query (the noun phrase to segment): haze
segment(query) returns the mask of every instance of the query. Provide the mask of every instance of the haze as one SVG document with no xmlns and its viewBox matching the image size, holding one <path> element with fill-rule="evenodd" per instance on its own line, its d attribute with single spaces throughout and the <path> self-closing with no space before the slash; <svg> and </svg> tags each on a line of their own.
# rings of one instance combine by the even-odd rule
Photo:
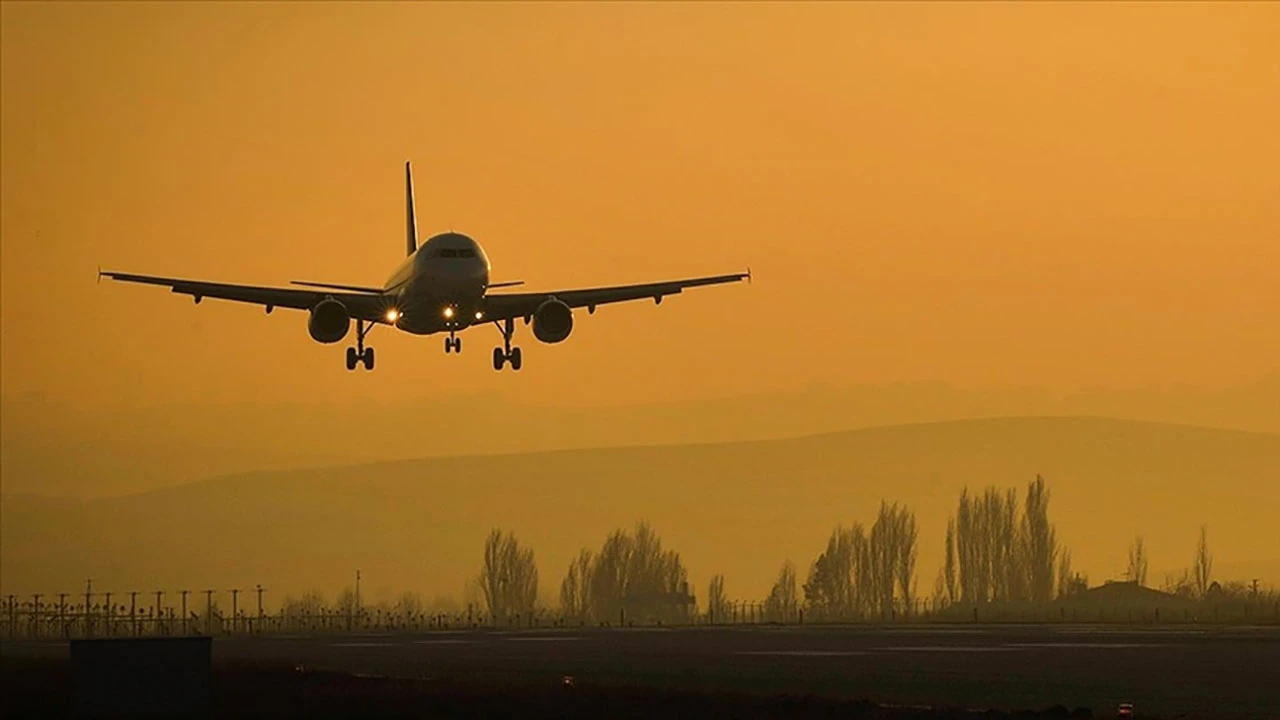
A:
<svg viewBox="0 0 1280 720">
<path fill-rule="evenodd" d="M 1214 496 L 1207 471 L 1167 487 L 1149 477 L 1148 491 L 1182 495 L 1175 535 L 1190 547 L 1196 523 L 1228 517 L 1241 496 L 1275 507 L 1280 353 L 1280 7 L 1274 4 L 336 4 L 4 4 L 0 5 L 0 337 L 5 491 L 88 498 L 153 490 L 228 472 L 550 448 L 759 439 L 883 424 L 1004 415 L 1090 414 L 1254 431 L 1242 477 L 1217 478 L 1246 494 Z M 469 330 L 462 356 L 443 355 L 440 341 L 376 331 L 377 371 L 346 373 L 340 349 L 311 342 L 303 314 L 184 299 L 154 288 L 93 283 L 96 268 L 269 285 L 300 279 L 377 285 L 403 255 L 402 163 L 413 160 L 421 233 L 458 229 L 485 244 L 496 280 L 525 280 L 531 290 L 754 270 L 754 283 L 581 313 L 572 338 L 552 348 L 519 331 L 528 366 L 519 373 L 493 373 L 487 352 L 500 338 L 490 327 Z M 1071 481 L 1028 459 L 989 476 L 936 465 L 947 507 L 963 483 L 1022 487 L 1039 471 L 1054 483 Z M 1223 566 L 1274 574 L 1278 554 L 1259 526 L 1226 533 Z M 539 537 L 527 518 L 479 514 L 473 532 L 440 540 L 476 552 L 490 526 L 517 526 Z M 869 519 L 879 496 L 893 500 L 901 477 L 879 477 L 841 517 Z M 701 513 L 692 507 L 659 527 L 677 549 Z M 1083 513 L 1059 519 L 1077 548 L 1098 531 Z M 596 527 L 582 526 L 553 558 L 601 541 Z M 816 553 L 831 525 L 823 518 L 794 542 Z M 1223 461 L 1216 434 L 1197 445 L 1204 468 Z M 1107 575 L 1108 548 L 1089 545 L 1096 580 Z M 695 578 L 729 565 L 707 548 Z M 1113 528 L 1116 558 L 1140 523 Z M 755 582 L 763 585 L 784 557 L 766 557 Z M 940 504 L 921 542 L 937 543 Z M 1159 563 L 1173 569 L 1187 553 L 1175 547 Z M 560 566 L 542 568 L 547 586 L 560 582 Z M 1109 442 L 1105 423 L 1082 447 Z M 465 403 L 456 425 L 442 414 Z"/>
</svg>

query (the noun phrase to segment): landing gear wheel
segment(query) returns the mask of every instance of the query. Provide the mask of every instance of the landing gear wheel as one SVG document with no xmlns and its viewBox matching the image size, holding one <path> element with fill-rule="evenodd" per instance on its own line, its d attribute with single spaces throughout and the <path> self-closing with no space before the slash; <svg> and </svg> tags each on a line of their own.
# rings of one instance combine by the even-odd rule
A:
<svg viewBox="0 0 1280 720">
<path fill-rule="evenodd" d="M 452 351 L 453 344 L 452 343 L 452 339 L 446 337 L 444 340 L 444 350 L 447 355 Z"/>
<path fill-rule="evenodd" d="M 519 371 L 522 365 L 522 354 L 518 347 L 513 348 L 511 342 L 515 329 L 513 318 L 507 318 L 500 325 L 496 320 L 494 323 L 502 333 L 504 346 L 495 348 L 493 352 L 493 362 L 495 370 L 502 370 L 506 362 L 510 362 L 513 371 Z"/>
<path fill-rule="evenodd" d="M 462 338 L 454 338 L 454 351 L 460 354 L 462 351 Z"/>
<path fill-rule="evenodd" d="M 374 366 L 374 353 L 373 348 L 364 346 L 365 337 L 374 326 L 374 323 L 367 323 L 363 320 L 357 319 L 357 343 L 355 347 L 348 347 L 346 351 L 346 366 L 349 371 L 354 370 L 357 364 L 363 364 L 367 370 L 372 370 Z"/>
</svg>

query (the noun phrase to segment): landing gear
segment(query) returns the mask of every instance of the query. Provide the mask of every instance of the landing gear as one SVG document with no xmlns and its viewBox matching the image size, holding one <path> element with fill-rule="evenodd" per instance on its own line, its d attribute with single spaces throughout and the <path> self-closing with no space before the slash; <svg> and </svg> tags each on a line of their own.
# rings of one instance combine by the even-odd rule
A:
<svg viewBox="0 0 1280 720">
<path fill-rule="evenodd" d="M 375 360 L 374 349 L 370 347 L 365 347 L 364 340 L 367 334 L 372 330 L 374 323 L 367 323 L 363 320 L 357 319 L 357 347 L 348 347 L 346 353 L 346 366 L 349 371 L 353 371 L 358 364 L 363 364 L 366 370 L 370 371 L 374 369 Z"/>
<path fill-rule="evenodd" d="M 506 363 L 509 362 L 513 371 L 519 371 L 522 366 L 522 354 L 520 348 L 511 346 L 511 341 L 514 334 L 514 319 L 509 318 L 504 321 L 502 325 L 498 326 L 503 336 L 503 346 L 495 348 L 493 352 L 493 364 L 495 371 L 501 371 Z"/>
<path fill-rule="evenodd" d="M 446 354 L 452 352 L 461 353 L 462 349 L 462 339 L 455 336 L 453 332 L 451 332 L 449 337 L 445 339 L 444 345 Z"/>
</svg>

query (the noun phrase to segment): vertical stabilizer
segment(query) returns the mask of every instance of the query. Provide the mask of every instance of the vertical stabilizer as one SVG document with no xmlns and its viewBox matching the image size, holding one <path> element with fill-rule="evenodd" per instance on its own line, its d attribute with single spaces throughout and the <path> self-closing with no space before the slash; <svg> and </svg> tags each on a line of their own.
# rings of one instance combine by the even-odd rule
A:
<svg viewBox="0 0 1280 720">
<path fill-rule="evenodd" d="M 417 250 L 417 235 L 416 216 L 413 185 L 411 166 L 410 162 L 406 161 L 405 167 L 406 177 L 406 184 L 405 188 L 406 200 L 406 245 L 407 255 L 411 255 Z"/>
</svg>

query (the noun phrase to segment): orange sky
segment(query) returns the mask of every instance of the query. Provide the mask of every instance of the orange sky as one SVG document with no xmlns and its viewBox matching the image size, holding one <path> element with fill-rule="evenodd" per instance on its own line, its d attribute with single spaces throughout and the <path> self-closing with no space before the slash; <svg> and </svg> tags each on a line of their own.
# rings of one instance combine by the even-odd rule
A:
<svg viewBox="0 0 1280 720">
<path fill-rule="evenodd" d="M 2 4 L 0 375 L 4 390 L 111 403 L 289 401 L 318 394 L 347 400 L 479 391 L 544 402 L 608 403 L 931 378 L 973 387 L 1245 383 L 1280 366 L 1280 5 L 720 4 L 237 5 L 64 3 L 35 5 Z M 380 284 L 403 253 L 402 160 L 415 161 L 421 233 L 452 228 L 476 236 L 493 258 L 495 280 L 525 279 L 533 290 L 754 269 L 757 282 L 583 314 L 569 342 L 551 348 L 522 333 L 526 369 L 497 375 L 489 365 L 494 329 L 469 330 L 463 357 L 444 356 L 440 341 L 376 331 L 377 372 L 347 373 L 340 348 L 312 343 L 302 314 L 179 298 L 155 288 L 93 283 L 95 267 L 273 285 L 293 278 Z"/>
</svg>

